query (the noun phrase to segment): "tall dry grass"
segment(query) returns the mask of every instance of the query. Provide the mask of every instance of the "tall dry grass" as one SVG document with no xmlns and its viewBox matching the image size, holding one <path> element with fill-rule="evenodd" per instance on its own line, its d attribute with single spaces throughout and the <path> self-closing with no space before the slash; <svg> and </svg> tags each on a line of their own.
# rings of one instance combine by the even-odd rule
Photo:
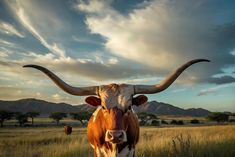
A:
<svg viewBox="0 0 235 157">
<path fill-rule="evenodd" d="M 185 127 L 163 128 L 141 128 L 141 135 L 140 140 L 137 146 L 136 153 L 137 157 L 235 157 L 235 126 L 229 125 L 227 126 L 219 126 L 197 127 Z M 92 157 L 93 152 L 87 141 L 86 133 L 86 129 L 75 128 L 72 135 L 66 136 L 63 132 L 63 128 L 17 128 L 5 129 L 0 129 L 0 156 L 3 157 L 76 157 Z"/>
<path fill-rule="evenodd" d="M 155 157 L 235 157 L 235 126 L 206 126 L 202 127 L 188 127 L 166 128 L 157 129 L 143 128 L 141 130 L 141 138 L 139 143 L 137 146 L 137 156 L 140 157 L 150 157 L 148 156 Z"/>
</svg>

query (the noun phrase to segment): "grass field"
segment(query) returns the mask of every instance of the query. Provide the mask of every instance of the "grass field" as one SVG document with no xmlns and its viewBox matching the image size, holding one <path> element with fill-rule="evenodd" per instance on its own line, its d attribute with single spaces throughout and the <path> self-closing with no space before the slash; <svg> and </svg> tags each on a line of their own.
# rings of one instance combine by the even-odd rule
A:
<svg viewBox="0 0 235 157">
<path fill-rule="evenodd" d="M 192 127 L 183 127 L 161 128 L 141 128 L 141 136 L 136 151 L 136 157 L 235 157 L 235 125 L 225 125 L 223 126 L 214 126 Z M 92 157 L 93 152 L 87 141 L 86 132 L 86 128 L 74 128 L 72 135 L 66 136 L 63 131 L 63 127 L 57 128 L 43 128 L 6 128 L 0 129 L 0 156 L 3 157 L 72 157 Z"/>
</svg>

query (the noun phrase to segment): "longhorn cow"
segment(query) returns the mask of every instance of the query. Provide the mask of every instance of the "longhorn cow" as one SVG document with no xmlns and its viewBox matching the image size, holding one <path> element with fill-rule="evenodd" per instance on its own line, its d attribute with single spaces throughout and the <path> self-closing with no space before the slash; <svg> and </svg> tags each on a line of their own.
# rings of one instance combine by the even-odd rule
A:
<svg viewBox="0 0 235 157">
<path fill-rule="evenodd" d="M 41 71 L 47 75 L 54 83 L 67 93 L 78 96 L 85 96 L 90 95 L 85 100 L 89 104 L 97 107 L 96 111 L 92 115 L 88 123 L 87 133 L 88 139 L 90 143 L 94 150 L 94 157 L 98 157 L 102 156 L 109 157 L 134 157 L 135 153 L 135 146 L 139 139 L 139 129 L 138 118 L 132 109 L 133 105 L 139 106 L 147 102 L 147 97 L 144 95 L 139 95 L 135 98 L 134 95 L 139 94 L 151 94 L 158 93 L 168 88 L 178 77 L 184 70 L 193 64 L 200 62 L 209 62 L 209 60 L 203 59 L 197 59 L 189 61 L 180 67 L 174 72 L 158 84 L 154 85 L 141 85 L 119 84 L 114 84 L 97 86 L 81 87 L 73 87 L 69 85 L 63 81 L 57 76 L 53 73 L 47 69 L 41 66 L 35 65 L 26 65 L 22 67 L 28 67 L 35 68 Z M 96 97 L 91 95 L 96 95 Z"/>
</svg>

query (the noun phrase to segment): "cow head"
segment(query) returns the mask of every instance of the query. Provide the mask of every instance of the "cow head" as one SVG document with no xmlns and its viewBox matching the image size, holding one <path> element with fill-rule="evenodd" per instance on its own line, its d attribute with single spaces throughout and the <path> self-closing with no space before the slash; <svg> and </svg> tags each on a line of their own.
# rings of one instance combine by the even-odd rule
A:
<svg viewBox="0 0 235 157">
<path fill-rule="evenodd" d="M 47 69 L 43 67 L 36 65 L 26 65 L 23 67 L 30 67 L 35 68 L 43 72 L 55 82 L 61 89 L 70 94 L 79 96 L 92 95 L 97 95 L 97 97 L 91 96 L 87 97 L 86 100 L 87 103 L 93 106 L 98 106 L 102 108 L 103 117 L 104 121 L 102 124 L 106 131 L 105 136 L 105 140 L 114 143 L 120 143 L 126 141 L 126 140 L 127 118 L 133 104 L 134 105 L 139 106 L 147 101 L 147 96 L 141 95 L 134 97 L 134 95 L 139 94 L 152 94 L 160 92 L 164 90 L 170 86 L 186 68 L 193 64 L 204 61 L 209 62 L 209 60 L 203 59 L 197 59 L 188 62 L 183 65 L 161 82 L 155 85 L 141 85 L 113 84 L 100 86 L 78 87 L 73 87 L 69 85 L 63 81 L 53 73 Z"/>
<path fill-rule="evenodd" d="M 134 87 L 133 85 L 121 84 L 111 84 L 109 85 L 99 86 L 97 92 L 99 97 L 90 96 L 86 98 L 86 102 L 91 105 L 94 106 L 100 106 L 102 114 L 104 118 L 103 125 L 105 125 L 101 127 L 105 128 L 105 140 L 106 142 L 117 143 L 125 142 L 127 139 L 126 135 L 126 131 L 128 126 L 128 117 L 130 113 L 132 110 L 131 106 L 133 105 L 137 105 L 138 106 L 147 102 L 147 97 L 143 95 L 140 95 L 136 97 L 133 97 L 134 93 Z"/>
</svg>

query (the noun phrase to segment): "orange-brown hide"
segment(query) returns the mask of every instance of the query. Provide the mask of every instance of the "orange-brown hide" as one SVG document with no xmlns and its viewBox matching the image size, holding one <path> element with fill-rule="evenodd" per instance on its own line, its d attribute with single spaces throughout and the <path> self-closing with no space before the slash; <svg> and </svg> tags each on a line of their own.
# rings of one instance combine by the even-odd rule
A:
<svg viewBox="0 0 235 157">
<path fill-rule="evenodd" d="M 137 116 L 131 111 L 128 113 L 124 114 L 124 112 L 119 109 L 115 108 L 111 108 L 113 109 L 100 109 L 96 115 L 91 117 L 88 124 L 88 130 L 87 135 L 88 133 L 88 139 L 90 143 L 93 147 L 95 152 L 96 148 L 99 148 L 112 149 L 112 147 L 109 143 L 105 141 L 105 134 L 107 130 L 124 130 L 126 131 L 127 141 L 123 143 L 117 145 L 118 149 L 118 151 L 120 151 L 127 146 L 130 148 L 135 148 L 136 143 L 138 142 L 139 136 L 139 126 Z M 94 153 L 95 155 L 96 157 L 96 153 Z"/>
<path fill-rule="evenodd" d="M 64 126 L 64 131 L 66 135 L 70 135 L 72 132 L 72 127 L 70 126 Z"/>
</svg>

